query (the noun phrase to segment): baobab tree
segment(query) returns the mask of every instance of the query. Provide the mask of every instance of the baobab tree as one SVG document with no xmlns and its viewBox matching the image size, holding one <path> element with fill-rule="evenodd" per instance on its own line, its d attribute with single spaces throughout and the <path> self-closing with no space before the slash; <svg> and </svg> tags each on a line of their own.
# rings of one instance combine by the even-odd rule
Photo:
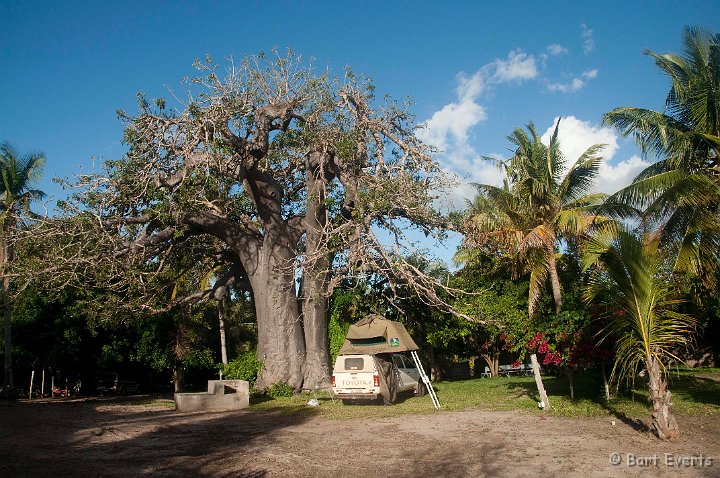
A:
<svg viewBox="0 0 720 478">
<path fill-rule="evenodd" d="M 432 207 L 446 180 L 432 157 L 432 149 L 413 135 L 417 125 L 405 107 L 391 101 L 376 101 L 371 83 L 348 72 L 342 80 L 316 73 L 291 52 L 287 56 L 251 57 L 223 72 L 211 59 L 195 63 L 201 75 L 193 79 L 186 103 L 169 109 L 164 101 L 139 98 L 140 110 L 137 115 L 120 114 L 126 125 L 124 139 L 129 149 L 124 159 L 108 162 L 102 174 L 79 177 L 79 185 L 84 187 L 70 221 L 80 225 L 75 257 L 93 255 L 119 271 L 115 283 L 134 288 L 150 274 L 162 275 L 167 258 L 183 246 L 211 268 L 225 265 L 230 272 L 215 282 L 214 289 L 192 295 L 194 299 L 208 298 L 232 281 L 244 280 L 252 293 L 258 325 L 258 357 L 263 363 L 258 389 L 282 382 L 300 390 L 326 384 L 330 376 L 327 340 L 327 300 L 335 285 L 345 277 L 385 274 L 406 285 L 427 302 L 441 307 L 444 303 L 436 292 L 439 284 L 403 259 L 411 255 L 407 233 L 411 228 L 439 238 L 446 220 Z M 143 269 L 141 276 L 130 274 L 133 267 Z M 92 247 L 87 247 L 87 236 L 92 235 Z"/>
</svg>

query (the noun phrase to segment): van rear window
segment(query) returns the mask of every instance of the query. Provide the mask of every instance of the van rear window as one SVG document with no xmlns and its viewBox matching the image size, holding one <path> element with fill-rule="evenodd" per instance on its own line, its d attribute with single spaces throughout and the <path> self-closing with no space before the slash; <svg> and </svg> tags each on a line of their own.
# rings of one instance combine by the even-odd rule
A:
<svg viewBox="0 0 720 478">
<path fill-rule="evenodd" d="M 349 358 L 345 358 L 344 365 L 344 370 L 364 370 L 364 359 L 361 357 L 351 357 L 353 358 L 347 357 Z"/>
</svg>

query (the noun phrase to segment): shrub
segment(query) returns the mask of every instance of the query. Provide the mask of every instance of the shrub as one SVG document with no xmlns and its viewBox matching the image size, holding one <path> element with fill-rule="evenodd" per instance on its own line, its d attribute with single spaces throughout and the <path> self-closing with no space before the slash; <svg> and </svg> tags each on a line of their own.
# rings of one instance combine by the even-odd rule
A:
<svg viewBox="0 0 720 478">
<path fill-rule="evenodd" d="M 340 349 L 344 343 L 349 326 L 349 324 L 339 322 L 336 317 L 338 314 L 334 314 L 330 317 L 328 325 L 329 345 L 331 360 L 331 368 L 334 364 Z"/>
<path fill-rule="evenodd" d="M 293 395 L 293 388 L 285 383 L 276 383 L 269 387 L 266 391 L 266 395 L 274 398 L 283 397 L 289 397 Z"/>
<path fill-rule="evenodd" d="M 251 387 L 255 384 L 258 374 L 262 368 L 262 362 L 258 360 L 254 352 L 250 351 L 244 353 L 228 363 L 228 364 L 222 367 L 224 377 L 227 379 L 231 379 L 244 380 L 249 382 Z"/>
</svg>

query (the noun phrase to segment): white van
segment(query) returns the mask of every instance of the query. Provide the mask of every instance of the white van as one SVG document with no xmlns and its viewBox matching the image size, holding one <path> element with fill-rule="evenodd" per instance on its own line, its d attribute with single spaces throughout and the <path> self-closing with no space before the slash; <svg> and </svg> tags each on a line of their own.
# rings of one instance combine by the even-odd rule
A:
<svg viewBox="0 0 720 478">
<path fill-rule="evenodd" d="M 398 392 L 413 391 L 416 395 L 421 396 L 425 394 L 426 390 L 414 361 L 402 353 L 376 355 L 358 354 L 339 355 L 336 360 L 332 377 L 332 385 L 333 393 L 345 403 L 350 403 L 354 401 L 375 400 L 381 397 L 386 405 L 393 403 Z M 383 367 L 392 369 L 383 373 Z M 389 380 L 384 379 L 389 376 Z"/>
</svg>

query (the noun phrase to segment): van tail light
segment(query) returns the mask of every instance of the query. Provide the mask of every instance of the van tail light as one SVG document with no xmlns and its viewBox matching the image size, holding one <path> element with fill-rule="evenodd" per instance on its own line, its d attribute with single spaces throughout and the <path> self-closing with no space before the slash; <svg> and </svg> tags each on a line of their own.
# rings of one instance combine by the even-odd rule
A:
<svg viewBox="0 0 720 478">
<path fill-rule="evenodd" d="M 332 375 L 332 387 L 335 387 L 336 381 L 335 375 Z"/>
<path fill-rule="evenodd" d="M 373 374 L 373 381 L 374 387 L 380 387 L 379 374 L 376 370 Z"/>
</svg>

